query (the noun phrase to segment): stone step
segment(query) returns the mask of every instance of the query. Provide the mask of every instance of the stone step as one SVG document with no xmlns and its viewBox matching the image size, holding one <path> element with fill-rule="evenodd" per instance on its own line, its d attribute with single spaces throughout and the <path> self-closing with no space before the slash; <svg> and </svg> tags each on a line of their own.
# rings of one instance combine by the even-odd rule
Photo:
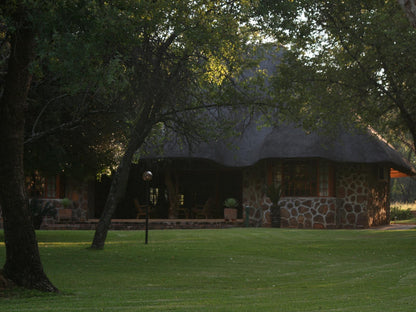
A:
<svg viewBox="0 0 416 312">
<path fill-rule="evenodd" d="M 244 226 L 243 220 L 239 219 L 232 221 L 227 221 L 223 219 L 149 219 L 149 229 L 215 229 L 236 227 L 240 227 Z M 41 230 L 95 230 L 98 220 L 99 219 L 92 219 L 87 221 L 79 222 L 45 223 L 41 225 Z M 109 230 L 145 230 L 145 219 L 113 219 Z"/>
</svg>

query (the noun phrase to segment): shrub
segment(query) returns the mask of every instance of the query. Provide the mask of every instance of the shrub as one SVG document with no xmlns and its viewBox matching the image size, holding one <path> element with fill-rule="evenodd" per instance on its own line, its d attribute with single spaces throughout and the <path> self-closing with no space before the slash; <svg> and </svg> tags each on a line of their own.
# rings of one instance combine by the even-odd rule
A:
<svg viewBox="0 0 416 312">
<path fill-rule="evenodd" d="M 391 209 L 391 220 L 408 220 L 413 218 L 413 215 L 410 208 L 406 209 L 401 209 L 400 207 L 396 206 L 392 206 Z"/>
</svg>

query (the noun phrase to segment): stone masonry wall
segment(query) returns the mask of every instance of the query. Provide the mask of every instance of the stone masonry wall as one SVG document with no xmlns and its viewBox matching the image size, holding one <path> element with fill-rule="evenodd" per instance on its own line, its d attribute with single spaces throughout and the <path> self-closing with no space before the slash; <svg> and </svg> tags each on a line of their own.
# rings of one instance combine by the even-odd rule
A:
<svg viewBox="0 0 416 312">
<path fill-rule="evenodd" d="M 385 225 L 390 223 L 390 176 L 388 168 L 384 168 L 385 172 L 384 173 L 385 179 L 370 179 L 371 190 L 369 194 L 367 203 L 368 217 L 369 226 Z"/>
<path fill-rule="evenodd" d="M 71 200 L 71 204 L 67 207 L 63 207 L 62 202 L 62 198 L 46 198 L 41 200 L 46 204 L 48 202 L 55 206 L 58 212 L 56 219 L 58 219 L 58 216 L 61 210 L 68 209 L 72 210 L 70 219 L 66 218 L 65 217 L 65 221 L 83 221 L 87 219 L 88 205 L 88 183 L 86 182 L 84 183 L 67 180 L 65 183 L 65 197 Z M 55 219 L 45 218 L 44 221 L 46 224 L 55 222 Z"/>
<path fill-rule="evenodd" d="M 389 189 L 389 171 L 387 167 L 381 168 L 377 165 L 350 164 L 346 165 L 338 165 L 337 172 L 337 197 L 342 198 L 343 202 L 339 210 L 339 223 L 341 228 L 367 228 L 373 226 L 388 224 L 390 220 Z M 383 170 L 383 177 L 378 176 L 380 170 Z"/>
<path fill-rule="evenodd" d="M 297 228 L 367 228 L 374 225 L 389 224 L 389 206 L 388 189 L 389 181 L 380 181 L 375 174 L 376 165 L 352 164 L 337 164 L 335 168 L 336 176 L 335 197 L 283 197 L 280 202 L 281 210 L 281 226 Z M 270 226 L 270 208 L 272 204 L 268 197 L 264 194 L 264 187 L 266 183 L 266 167 L 265 163 L 260 163 L 243 171 L 243 207 L 250 207 L 249 220 L 253 226 Z"/>
<path fill-rule="evenodd" d="M 336 218 L 337 202 L 336 198 L 325 198 L 311 197 L 297 198 L 285 197 L 280 201 L 281 213 L 281 227 L 304 228 L 313 228 L 317 229 L 330 228 L 336 228 L 337 226 Z"/>
<path fill-rule="evenodd" d="M 338 198 L 342 199 L 342 200 L 338 213 L 339 226 L 343 228 L 367 228 L 369 225 L 367 211 L 367 198 L 369 190 L 368 179 L 368 175 L 369 173 L 365 166 L 357 164 L 343 164 L 337 166 L 336 177 L 336 193 Z"/>
<path fill-rule="evenodd" d="M 283 197 L 279 203 L 281 208 L 281 227 L 304 228 L 336 228 L 337 222 L 336 218 L 337 202 L 337 198 L 299 197 Z M 249 219 L 251 224 L 255 226 L 270 226 L 271 222 L 270 215 L 270 210 L 272 203 L 269 198 L 265 195 L 264 189 L 266 182 L 266 165 L 261 163 L 246 169 L 243 173 L 243 207 L 250 207 L 250 212 Z"/>
<path fill-rule="evenodd" d="M 88 182 L 80 183 L 74 183 L 69 182 L 66 186 L 66 197 L 72 201 L 72 211 L 73 219 L 82 221 L 87 219 L 88 205 Z"/>
<path fill-rule="evenodd" d="M 242 194 L 243 208 L 249 207 L 249 218 L 250 224 L 258 227 L 267 224 L 271 224 L 270 215 L 270 208 L 272 204 L 270 200 L 264 193 L 265 181 L 265 177 L 266 167 L 264 163 L 259 163 L 255 165 L 244 170 L 243 171 L 243 190 Z M 244 214 L 243 219 L 246 219 Z M 245 209 L 243 209 L 244 213 L 245 214 Z"/>
</svg>

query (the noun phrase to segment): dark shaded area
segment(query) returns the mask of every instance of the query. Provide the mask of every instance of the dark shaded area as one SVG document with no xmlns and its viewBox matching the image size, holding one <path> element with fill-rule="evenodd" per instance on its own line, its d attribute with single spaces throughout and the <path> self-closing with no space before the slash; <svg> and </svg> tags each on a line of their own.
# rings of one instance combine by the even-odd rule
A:
<svg viewBox="0 0 416 312">
<path fill-rule="evenodd" d="M 134 203 L 135 198 L 140 205 L 144 205 L 148 199 L 146 192 L 146 187 L 142 178 L 143 171 L 150 170 L 154 174 L 149 186 L 149 191 L 151 206 L 151 218 L 157 219 L 178 218 L 223 218 L 223 203 L 226 198 L 235 197 L 241 204 L 242 192 L 242 173 L 240 168 L 229 168 L 204 160 L 195 160 L 177 159 L 170 161 L 147 161 L 132 166 L 125 198 L 117 208 L 113 218 L 118 219 L 133 219 L 137 217 L 137 208 Z M 96 182 L 95 191 L 95 218 L 99 218 L 103 210 L 105 202 L 111 183 L 111 177 L 105 176 L 101 180 Z M 170 205 L 168 188 L 166 184 L 166 175 L 169 170 L 169 176 L 173 176 L 176 193 L 178 197 L 178 205 L 176 211 L 169 212 Z M 239 207 L 238 215 L 242 217 L 242 208 Z"/>
</svg>

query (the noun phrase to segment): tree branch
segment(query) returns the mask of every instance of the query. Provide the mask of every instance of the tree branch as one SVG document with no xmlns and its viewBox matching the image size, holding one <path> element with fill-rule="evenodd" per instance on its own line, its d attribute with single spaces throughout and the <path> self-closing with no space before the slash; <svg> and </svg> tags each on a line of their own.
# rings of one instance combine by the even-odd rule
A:
<svg viewBox="0 0 416 312">
<path fill-rule="evenodd" d="M 54 102 L 55 101 L 63 98 L 69 95 L 66 94 L 62 94 L 64 95 L 60 95 L 48 101 L 44 106 L 38 115 L 32 127 L 32 132 L 31 130 L 32 136 L 35 136 L 35 130 L 40 119 L 43 114 L 46 110 L 50 103 Z"/>
</svg>

